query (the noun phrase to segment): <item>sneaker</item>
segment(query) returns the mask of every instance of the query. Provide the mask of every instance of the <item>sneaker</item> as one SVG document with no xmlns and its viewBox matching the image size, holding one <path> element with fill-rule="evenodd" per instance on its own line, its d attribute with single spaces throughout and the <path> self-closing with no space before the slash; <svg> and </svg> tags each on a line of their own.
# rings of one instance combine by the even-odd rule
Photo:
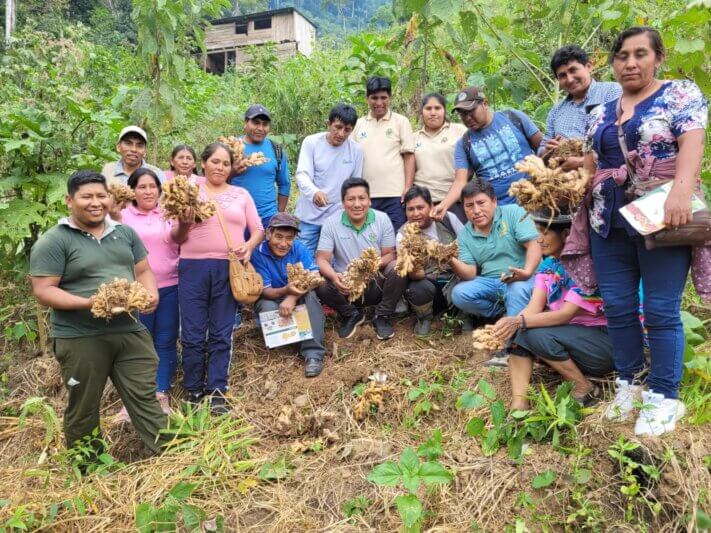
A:
<svg viewBox="0 0 711 533">
<path fill-rule="evenodd" d="M 508 360 L 509 356 L 507 352 L 502 351 L 498 351 L 493 353 L 491 358 L 483 363 L 486 367 L 508 367 Z"/>
<path fill-rule="evenodd" d="M 210 409 L 212 414 L 216 416 L 220 416 L 228 414 L 231 412 L 231 408 L 227 401 L 227 400 L 221 392 L 217 392 L 210 396 Z"/>
<path fill-rule="evenodd" d="M 390 322 L 389 318 L 382 316 L 378 316 L 376 315 L 373 319 L 372 323 L 374 328 L 376 332 L 376 335 L 379 340 L 386 340 L 392 338 L 394 335 L 394 331 Z"/>
<path fill-rule="evenodd" d="M 347 339 L 353 336 L 356 330 L 359 325 L 363 324 L 365 317 L 361 312 L 357 311 L 354 315 L 345 319 L 345 323 L 339 328 L 338 333 L 339 337 L 343 339 Z"/>
<path fill-rule="evenodd" d="M 205 395 L 203 391 L 187 391 L 186 397 L 185 401 L 195 407 L 197 407 L 203 400 Z"/>
<path fill-rule="evenodd" d="M 616 386 L 616 394 L 614 400 L 607 407 L 604 412 L 604 417 L 610 420 L 614 420 L 623 421 L 629 418 L 634 408 L 634 401 L 639 399 L 641 388 L 639 385 L 631 385 L 628 381 L 618 378 L 615 380 Z"/>
<path fill-rule="evenodd" d="M 415 336 L 421 337 L 428 336 L 431 330 L 431 323 L 432 325 L 431 319 L 427 318 L 421 318 L 423 319 L 418 319 L 416 323 L 414 328 L 414 332 Z"/>
<path fill-rule="evenodd" d="M 305 368 L 304 366 L 305 377 L 315 377 L 319 375 L 322 371 L 323 367 L 323 360 L 318 358 L 305 358 Z"/>
<path fill-rule="evenodd" d="M 675 399 L 666 398 L 661 394 L 650 391 L 641 391 L 643 405 L 635 425 L 635 435 L 640 436 L 660 436 L 675 429 L 676 421 L 682 418 L 686 412 L 685 404 L 679 400 Z"/>
<path fill-rule="evenodd" d="M 600 388 L 595 384 L 592 389 L 587 393 L 582 396 L 578 397 L 574 397 L 574 399 L 580 406 L 585 408 L 590 407 L 596 404 L 600 401 Z"/>
<path fill-rule="evenodd" d="M 156 397 L 158 401 L 162 411 L 167 415 L 169 415 L 173 412 L 170 406 L 168 393 L 162 392 L 157 392 Z"/>
<path fill-rule="evenodd" d="M 115 421 L 118 423 L 130 423 L 131 419 L 125 406 L 122 406 L 121 410 L 119 411 L 115 417 Z"/>
</svg>

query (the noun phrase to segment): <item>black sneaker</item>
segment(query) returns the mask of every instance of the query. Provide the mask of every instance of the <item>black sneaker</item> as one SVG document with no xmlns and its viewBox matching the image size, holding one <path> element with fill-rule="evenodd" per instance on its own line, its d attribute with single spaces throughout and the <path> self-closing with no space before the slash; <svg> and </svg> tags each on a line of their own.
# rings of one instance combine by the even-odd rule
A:
<svg viewBox="0 0 711 533">
<path fill-rule="evenodd" d="M 384 340 L 392 338 L 394 335 L 394 331 L 390 322 L 389 318 L 382 316 L 378 316 L 376 315 L 372 321 L 374 329 L 375 329 L 377 338 L 380 340 Z"/>
<path fill-rule="evenodd" d="M 204 391 L 187 391 L 186 399 L 185 401 L 195 407 L 197 407 L 201 403 L 205 396 Z"/>
<path fill-rule="evenodd" d="M 361 312 L 357 311 L 354 315 L 345 319 L 345 323 L 339 328 L 338 333 L 339 337 L 343 339 L 347 339 L 351 337 L 356 331 L 357 327 L 363 323 L 365 319 L 365 317 Z"/>
<path fill-rule="evenodd" d="M 226 399 L 222 394 L 218 392 L 210 396 L 210 408 L 212 415 L 219 416 L 231 413 L 231 408 Z"/>
<path fill-rule="evenodd" d="M 315 377 L 319 375 L 322 371 L 323 367 L 323 360 L 316 358 L 306 358 L 305 361 L 305 368 L 304 366 L 305 377 Z"/>
</svg>

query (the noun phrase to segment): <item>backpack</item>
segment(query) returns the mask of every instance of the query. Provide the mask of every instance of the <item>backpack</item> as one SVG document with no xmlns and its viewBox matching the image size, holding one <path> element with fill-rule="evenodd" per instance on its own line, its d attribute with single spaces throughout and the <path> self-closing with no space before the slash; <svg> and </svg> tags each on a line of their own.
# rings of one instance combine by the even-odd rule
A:
<svg viewBox="0 0 711 533">
<path fill-rule="evenodd" d="M 524 130 L 521 118 L 509 108 L 501 112 L 523 135 L 530 147 L 530 142 Z M 470 131 L 467 129 L 462 138 L 465 153 L 470 170 L 473 170 L 474 166 L 474 162 L 468 144 L 470 141 Z"/>
</svg>

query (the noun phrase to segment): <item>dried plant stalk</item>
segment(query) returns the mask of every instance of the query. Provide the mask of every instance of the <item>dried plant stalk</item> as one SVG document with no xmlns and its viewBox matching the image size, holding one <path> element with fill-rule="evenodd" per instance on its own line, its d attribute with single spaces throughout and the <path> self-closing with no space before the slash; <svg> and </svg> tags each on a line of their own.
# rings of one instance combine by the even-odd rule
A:
<svg viewBox="0 0 711 533">
<path fill-rule="evenodd" d="M 585 195 L 590 176 L 584 169 L 563 172 L 560 168 L 553 169 L 546 167 L 542 159 L 536 156 L 528 155 L 523 161 L 516 164 L 516 169 L 529 175 L 530 179 L 517 181 L 510 186 L 509 195 L 517 199 L 517 203 L 529 212 L 534 212 L 548 208 L 553 216 L 573 209 L 581 203 Z"/>
<path fill-rule="evenodd" d="M 258 166 L 263 164 L 269 161 L 269 158 L 265 157 L 262 152 L 257 152 L 253 153 L 248 156 L 245 156 L 244 151 L 244 141 L 233 136 L 225 137 L 224 136 L 219 138 L 219 142 L 223 144 L 229 148 L 233 155 L 234 161 L 237 166 L 243 165 L 247 167 Z"/>
<path fill-rule="evenodd" d="M 109 320 L 114 316 L 123 313 L 130 313 L 134 311 L 145 311 L 150 307 L 152 300 L 151 294 L 142 284 L 136 281 L 132 282 L 126 279 L 121 279 L 115 278 L 112 282 L 101 284 L 96 294 L 91 310 L 92 315 L 97 318 L 105 318 Z"/>
<path fill-rule="evenodd" d="M 195 222 L 199 223 L 211 217 L 215 214 L 217 208 L 214 201 L 210 201 L 204 202 L 199 200 L 199 187 L 187 177 L 182 175 L 175 175 L 173 179 L 163 184 L 163 190 L 160 203 L 163 211 L 163 215 L 165 219 L 178 219 L 181 214 L 188 208 L 192 208 L 195 213 Z"/>
<path fill-rule="evenodd" d="M 363 392 L 353 410 L 354 418 L 358 421 L 362 421 L 374 411 L 379 412 L 384 408 L 386 395 L 394 393 L 396 388 L 392 385 L 388 385 L 374 382 L 370 382 L 368 386 Z"/>
<path fill-rule="evenodd" d="M 374 248 L 367 248 L 362 252 L 360 257 L 350 262 L 345 273 L 343 281 L 349 291 L 349 301 L 354 302 L 362 296 L 370 281 L 376 276 L 379 271 L 381 258 L 379 252 Z"/>
<path fill-rule="evenodd" d="M 436 263 L 438 269 L 442 270 L 446 268 L 451 259 L 458 256 L 459 250 L 457 240 L 445 245 L 437 241 L 431 240 L 427 242 L 427 254 L 428 258 Z"/>
<path fill-rule="evenodd" d="M 551 151 L 548 160 L 548 166 L 553 169 L 557 168 L 569 157 L 582 157 L 583 153 L 583 140 L 578 138 L 566 138 L 561 141 L 555 149 Z"/>
<path fill-rule="evenodd" d="M 403 235 L 398 252 L 396 264 L 396 272 L 401 277 L 405 277 L 412 272 L 415 272 L 424 269 L 427 256 L 427 240 L 421 233 L 420 226 L 416 223 L 407 223 L 403 230 Z"/>
<path fill-rule="evenodd" d="M 126 185 L 120 184 L 110 184 L 108 188 L 110 194 L 113 196 L 115 204 L 120 205 L 135 199 L 135 191 Z"/>
<path fill-rule="evenodd" d="M 288 282 L 301 291 L 307 292 L 313 290 L 325 281 L 318 272 L 304 269 L 302 262 L 299 262 L 294 264 L 287 264 L 286 269 L 287 270 Z"/>
<path fill-rule="evenodd" d="M 492 352 L 503 349 L 505 346 L 505 341 L 501 339 L 493 333 L 495 325 L 486 325 L 485 327 L 477 329 L 472 332 L 473 347 L 475 350 L 488 351 Z"/>
</svg>

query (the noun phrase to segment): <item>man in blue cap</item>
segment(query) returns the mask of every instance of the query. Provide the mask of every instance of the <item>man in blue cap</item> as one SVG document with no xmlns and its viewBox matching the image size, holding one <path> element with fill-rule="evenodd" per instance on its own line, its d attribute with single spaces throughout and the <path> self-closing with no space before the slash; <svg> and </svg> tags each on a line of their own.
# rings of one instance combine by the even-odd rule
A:
<svg viewBox="0 0 711 533">
<path fill-rule="evenodd" d="M 266 107 L 260 104 L 254 104 L 249 107 L 245 113 L 244 134 L 242 138 L 244 145 L 244 155 L 248 156 L 259 151 L 268 159 L 264 164 L 248 167 L 235 160 L 230 184 L 245 188 L 251 195 L 255 203 L 264 228 L 268 227 L 270 218 L 278 212 L 285 212 L 291 187 L 290 173 L 287 158 L 282 146 L 268 138 L 271 125 L 271 115 Z"/>
</svg>

